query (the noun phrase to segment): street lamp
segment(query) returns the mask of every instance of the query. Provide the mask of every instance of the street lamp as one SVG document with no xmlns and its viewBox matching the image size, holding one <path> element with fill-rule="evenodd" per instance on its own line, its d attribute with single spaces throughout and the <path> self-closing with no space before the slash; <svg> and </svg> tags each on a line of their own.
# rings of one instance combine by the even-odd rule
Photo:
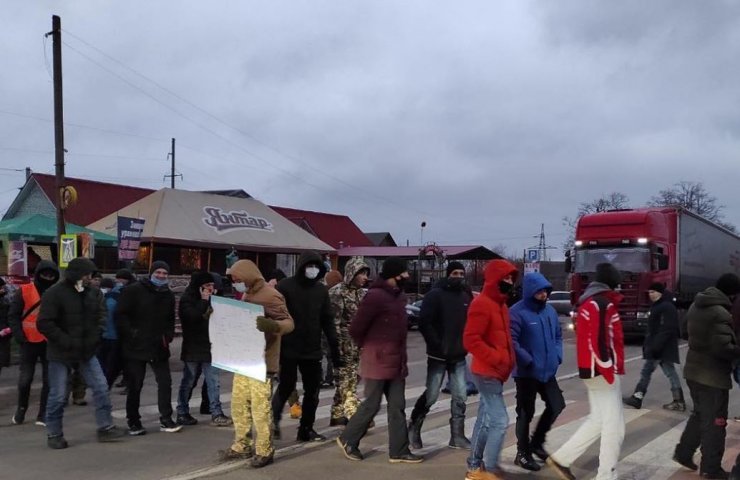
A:
<svg viewBox="0 0 740 480">
<path fill-rule="evenodd" d="M 422 220 L 420 227 L 420 243 L 418 255 L 417 268 L 417 300 L 421 295 L 421 283 L 422 261 L 422 252 L 424 248 L 423 235 L 424 229 L 426 226 L 426 222 Z"/>
</svg>

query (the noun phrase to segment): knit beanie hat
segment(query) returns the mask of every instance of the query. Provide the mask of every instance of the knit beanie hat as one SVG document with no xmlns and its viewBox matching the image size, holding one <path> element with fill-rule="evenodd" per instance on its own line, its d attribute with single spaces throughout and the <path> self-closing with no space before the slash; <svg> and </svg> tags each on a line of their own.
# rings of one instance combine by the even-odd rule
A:
<svg viewBox="0 0 740 480">
<path fill-rule="evenodd" d="M 129 269 L 124 268 L 119 270 L 118 270 L 115 275 L 116 280 L 117 279 L 121 279 L 126 280 L 130 283 L 135 281 L 136 280 L 134 275 L 133 274 Z"/>
<path fill-rule="evenodd" d="M 448 265 L 446 269 L 446 276 L 449 277 L 451 273 L 455 270 L 465 270 L 464 266 L 461 262 L 457 261 L 453 261 L 448 263 Z"/>
<path fill-rule="evenodd" d="M 100 284 L 100 289 L 105 288 L 111 289 L 115 287 L 115 283 L 113 279 L 109 277 L 103 277 Z"/>
<path fill-rule="evenodd" d="M 664 284 L 659 282 L 653 282 L 648 288 L 648 290 L 650 290 L 658 292 L 662 294 L 665 290 L 665 288 L 666 288 Z"/>
<path fill-rule="evenodd" d="M 151 266 L 150 273 L 152 273 L 158 269 L 163 269 L 167 271 L 168 274 L 171 271 L 169 266 L 166 262 L 159 260 L 158 261 L 154 261 Z"/>
<path fill-rule="evenodd" d="M 78 257 L 71 260 L 68 265 L 65 275 L 66 278 L 75 282 L 79 280 L 84 276 L 88 274 L 91 274 L 97 270 L 96 265 L 89 259 L 85 257 Z"/>
<path fill-rule="evenodd" d="M 407 266 L 405 262 L 395 257 L 391 257 L 386 259 L 383 263 L 382 268 L 380 275 L 383 279 L 389 279 L 398 276 L 407 271 Z"/>
<path fill-rule="evenodd" d="M 611 289 L 615 289 L 621 282 L 621 275 L 619 271 L 610 263 L 601 263 L 596 266 L 596 270 L 595 281 L 608 285 Z"/>
<path fill-rule="evenodd" d="M 736 274 L 730 273 L 726 273 L 719 277 L 715 286 L 726 295 L 729 297 L 736 295 L 740 292 L 740 278 Z"/>
<path fill-rule="evenodd" d="M 215 283 L 213 276 L 209 272 L 197 271 L 192 273 L 190 282 L 190 286 L 192 286 L 195 288 L 199 288 L 205 284 L 210 283 Z"/>
</svg>

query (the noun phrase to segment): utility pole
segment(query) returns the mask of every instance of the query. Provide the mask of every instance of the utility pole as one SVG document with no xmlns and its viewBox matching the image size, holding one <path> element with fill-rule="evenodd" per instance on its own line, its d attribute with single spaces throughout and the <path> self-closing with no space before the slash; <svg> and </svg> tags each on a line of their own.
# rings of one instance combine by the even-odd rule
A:
<svg viewBox="0 0 740 480">
<path fill-rule="evenodd" d="M 547 261 L 547 250 L 556 248 L 558 247 L 548 246 L 545 239 L 544 222 L 541 225 L 541 232 L 539 236 L 539 244 L 537 248 L 539 251 L 539 257 L 540 261 Z"/>
<path fill-rule="evenodd" d="M 175 173 L 175 138 L 172 138 L 171 147 L 171 151 L 168 155 L 171 159 L 171 175 L 165 175 L 164 178 L 171 177 L 171 188 L 175 190 L 175 177 L 179 176 L 182 181 L 183 175 Z"/>
<path fill-rule="evenodd" d="M 62 190 L 65 186 L 64 159 L 63 106 L 62 71 L 62 52 L 61 29 L 61 20 L 59 16 L 54 15 L 52 18 L 52 31 L 45 35 L 52 35 L 53 45 L 53 82 L 54 104 L 54 125 L 55 147 L 55 176 L 56 196 L 55 200 L 57 216 L 57 238 L 66 233 L 64 216 L 64 212 L 62 206 Z"/>
</svg>

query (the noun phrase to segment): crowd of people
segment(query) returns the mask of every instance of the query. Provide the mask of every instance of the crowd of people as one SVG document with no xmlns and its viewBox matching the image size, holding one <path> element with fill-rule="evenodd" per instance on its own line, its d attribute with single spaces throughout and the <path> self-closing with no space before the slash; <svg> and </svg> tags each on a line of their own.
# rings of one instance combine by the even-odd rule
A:
<svg viewBox="0 0 740 480">
<path fill-rule="evenodd" d="M 557 312 L 546 303 L 553 285 L 540 273 L 528 273 L 520 280 L 516 266 L 502 259 L 487 263 L 482 290 L 475 296 L 467 282 L 464 264 L 453 261 L 422 302 L 419 327 L 426 344 L 427 365 L 425 390 L 416 400 L 408 422 L 406 417 L 407 329 L 405 284 L 410 276 L 405 263 L 393 257 L 385 260 L 375 279 L 367 286 L 371 268 L 359 257 L 348 261 L 343 274 L 330 270 L 318 253 L 301 254 L 294 276 L 266 280 L 254 262 L 237 259 L 226 272 L 237 298 L 264 307 L 253 326 L 265 335 L 266 378 L 257 379 L 234 373 L 230 417 L 225 415 L 220 400 L 219 370 L 212 365 L 209 323 L 212 296 L 222 294 L 222 277 L 216 273 L 194 272 L 180 300 L 183 374 L 173 411 L 169 347 L 175 336 L 176 300 L 169 284 L 170 267 L 163 261 L 153 261 L 148 277 L 138 280 L 129 270 L 122 269 L 112 278 L 101 278 L 93 262 L 83 257 L 72 260 L 63 274 L 52 261 L 39 262 L 31 282 L 20 287 L 8 301 L 0 301 L 0 368 L 8 365 L 11 336 L 21 345 L 18 402 L 11 424 L 25 423 L 36 364 L 42 365 L 42 385 L 36 423 L 46 427 L 47 446 L 56 450 L 68 447 L 63 430 L 64 410 L 69 401 L 84 402 L 84 390 L 92 392 L 98 441 L 106 442 L 147 433 L 138 408 L 148 364 L 156 378 L 160 431 L 172 433 L 199 422 L 190 414 L 189 403 L 200 376 L 204 377 L 202 410 L 209 412 L 214 427 L 234 426 L 234 442 L 219 453 L 224 460 L 248 459 L 255 469 L 274 462 L 274 440 L 281 438 L 280 422 L 286 402 L 300 409 L 297 442 L 322 442 L 326 438 L 314 429 L 320 389 L 330 383 L 335 386 L 330 425 L 344 427 L 335 442 L 345 457 L 356 462 L 364 459 L 360 446 L 386 397 L 390 463 L 420 463 L 424 420 L 438 399 L 445 375 L 450 393 L 450 448 L 469 450 L 465 480 L 494 480 L 503 477 L 500 455 L 509 422 L 502 385 L 513 375 L 516 387 L 516 467 L 535 472 L 547 465 L 563 480 L 576 478 L 570 466 L 594 443 L 600 440 L 597 479 L 616 479 L 620 452 L 625 433 L 623 406 L 641 409 L 653 373 L 659 365 L 671 384 L 672 401 L 662 407 L 681 412 L 688 409 L 678 372 L 679 319 L 671 294 L 660 282 L 649 286 L 651 307 L 640 378 L 631 395 L 622 398 L 621 376 L 625 374 L 624 341 L 619 313 L 621 273 L 611 264 L 601 263 L 578 303 L 575 319 L 578 373 L 588 394 L 590 413 L 573 435 L 553 452 L 545 451 L 547 434 L 566 405 L 556 374 L 563 359 L 563 339 Z M 694 406 L 672 460 L 706 478 L 731 478 L 722 466 L 732 376 L 740 382 L 740 347 L 731 310 L 740 289 L 740 277 L 727 273 L 697 297 L 686 314 L 688 349 L 683 373 Z M 126 387 L 126 431 L 113 424 L 109 391 L 121 373 Z M 469 438 L 465 431 L 467 376 L 471 375 L 480 396 L 476 422 Z M 546 406 L 532 430 L 537 396 Z M 295 401 L 299 371 L 302 380 L 303 403 Z M 510 296 L 520 282 L 522 297 L 513 303 Z M 327 358 L 332 377 L 327 377 L 321 361 Z M 358 379 L 364 383 L 364 398 L 358 397 Z M 0 298 L 8 291 L 0 279 Z M 700 464 L 693 462 L 696 451 L 701 450 Z M 73 393 L 82 389 L 82 400 Z"/>
</svg>

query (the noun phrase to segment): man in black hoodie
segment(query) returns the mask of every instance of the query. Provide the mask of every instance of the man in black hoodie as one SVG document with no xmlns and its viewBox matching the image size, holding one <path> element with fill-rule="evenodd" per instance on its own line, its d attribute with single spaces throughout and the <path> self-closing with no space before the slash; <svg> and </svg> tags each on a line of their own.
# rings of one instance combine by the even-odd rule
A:
<svg viewBox="0 0 740 480">
<path fill-rule="evenodd" d="M 470 449 L 470 443 L 464 434 L 464 426 L 467 397 L 465 375 L 467 353 L 462 343 L 462 337 L 467 317 L 467 311 L 472 299 L 472 293 L 465 283 L 465 269 L 462 263 L 454 261 L 449 263 L 446 271 L 447 277 L 439 280 L 431 291 L 425 296 L 421 306 L 419 328 L 427 345 L 427 369 L 426 390 L 418 399 L 411 414 L 409 425 L 409 438 L 412 449 L 422 449 L 421 430 L 425 417 L 438 398 L 441 384 L 445 374 L 449 375 L 451 391 L 451 437 L 449 443 L 450 448 Z"/>
<path fill-rule="evenodd" d="M 304 390 L 303 409 L 296 440 L 303 442 L 325 440 L 325 437 L 314 431 L 313 427 L 319 400 L 319 389 L 322 376 L 321 361 L 322 357 L 321 340 L 322 331 L 326 336 L 331 352 L 333 365 L 337 368 L 341 367 L 342 361 L 339 357 L 338 345 L 327 287 L 319 281 L 326 272 L 326 268 L 320 256 L 314 252 L 308 252 L 301 255 L 299 259 L 296 274 L 279 282 L 276 288 L 285 298 L 289 312 L 295 323 L 295 328 L 292 333 L 282 336 L 280 362 L 279 383 L 277 391 L 273 398 L 274 432 L 276 438 L 280 438 L 279 424 L 283 408 L 291 393 L 295 389 L 297 380 L 297 371 L 300 370 Z"/>
<path fill-rule="evenodd" d="M 102 293 L 89 285 L 92 274 L 96 269 L 95 264 L 87 258 L 79 257 L 69 262 L 64 280 L 49 288 L 42 297 L 38 321 L 38 331 L 48 339 L 49 381 L 50 386 L 48 411 L 46 416 L 47 432 L 47 445 L 54 449 L 62 449 L 68 446 L 63 434 L 62 425 L 68 378 L 72 365 L 76 365 L 93 394 L 98 441 L 105 442 L 115 440 L 124 434 L 112 423 L 112 410 L 106 378 L 95 355 L 105 326 L 106 318 L 106 309 Z"/>
<path fill-rule="evenodd" d="M 122 290 L 115 314 L 116 324 L 122 345 L 128 389 L 126 406 L 129 434 L 133 436 L 143 435 L 147 432 L 142 425 L 139 410 L 141 393 L 148 363 L 154 373 L 158 389 L 158 404 L 160 416 L 160 431 L 171 433 L 180 431 L 183 427 L 175 423 L 172 418 L 173 411 L 171 401 L 172 384 L 169 363 L 170 352 L 169 345 L 174 338 L 175 322 L 175 297 L 169 286 L 169 265 L 162 261 L 156 261 L 151 264 L 150 277 L 127 287 Z"/>
<path fill-rule="evenodd" d="M 17 291 L 10 305 L 8 316 L 9 325 L 16 340 L 20 345 L 20 373 L 18 383 L 18 405 L 15 413 L 11 419 L 11 424 L 22 424 L 25 420 L 25 415 L 28 407 L 31 386 L 35 373 L 36 364 L 40 361 L 42 368 L 42 387 L 39 408 L 36 420 L 36 425 L 45 426 L 45 419 L 47 400 L 49 394 L 47 348 L 46 338 L 38 331 L 37 320 L 41 298 L 48 288 L 57 283 L 60 275 L 56 263 L 46 260 L 41 260 L 36 266 L 32 283 L 22 285 Z"/>
</svg>

